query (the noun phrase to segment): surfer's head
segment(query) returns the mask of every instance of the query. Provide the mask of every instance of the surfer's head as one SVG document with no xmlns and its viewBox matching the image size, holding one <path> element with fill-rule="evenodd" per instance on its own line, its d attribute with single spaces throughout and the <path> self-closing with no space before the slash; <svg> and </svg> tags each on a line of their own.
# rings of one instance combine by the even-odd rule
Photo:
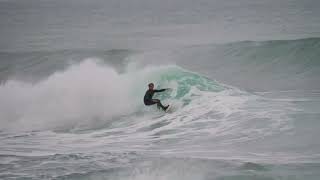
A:
<svg viewBox="0 0 320 180">
<path fill-rule="evenodd" d="M 154 88 L 154 84 L 153 83 L 149 83 L 148 85 L 149 89 L 153 90 L 152 89 Z"/>
</svg>

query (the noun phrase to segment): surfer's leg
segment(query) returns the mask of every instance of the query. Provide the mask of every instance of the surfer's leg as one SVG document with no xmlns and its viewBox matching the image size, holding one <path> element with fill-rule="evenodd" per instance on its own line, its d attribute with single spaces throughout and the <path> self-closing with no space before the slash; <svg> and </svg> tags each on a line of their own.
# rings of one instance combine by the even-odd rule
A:
<svg viewBox="0 0 320 180">
<path fill-rule="evenodd" d="M 168 106 L 167 107 L 163 106 L 159 99 L 153 99 L 152 101 L 156 103 L 158 108 L 160 108 L 160 107 L 165 111 L 166 110 Z"/>
<path fill-rule="evenodd" d="M 155 104 L 157 104 L 157 108 L 160 109 L 160 106 L 163 110 L 163 105 L 161 103 L 159 99 L 152 99 L 152 102 Z"/>
</svg>

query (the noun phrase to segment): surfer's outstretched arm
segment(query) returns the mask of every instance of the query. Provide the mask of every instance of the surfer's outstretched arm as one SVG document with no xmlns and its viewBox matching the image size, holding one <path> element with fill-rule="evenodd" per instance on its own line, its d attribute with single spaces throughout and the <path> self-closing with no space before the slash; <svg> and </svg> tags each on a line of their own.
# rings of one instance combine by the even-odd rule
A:
<svg viewBox="0 0 320 180">
<path fill-rule="evenodd" d="M 162 92 L 168 89 L 160 89 L 158 90 L 154 90 L 154 92 Z"/>
</svg>

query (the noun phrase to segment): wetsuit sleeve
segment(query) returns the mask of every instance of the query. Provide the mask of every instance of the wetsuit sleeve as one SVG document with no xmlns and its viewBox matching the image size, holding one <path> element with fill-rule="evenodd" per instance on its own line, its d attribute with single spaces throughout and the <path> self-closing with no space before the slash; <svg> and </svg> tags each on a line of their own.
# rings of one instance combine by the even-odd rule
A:
<svg viewBox="0 0 320 180">
<path fill-rule="evenodd" d="M 166 90 L 167 89 L 160 89 L 158 90 L 154 90 L 154 92 L 162 92 Z"/>
</svg>

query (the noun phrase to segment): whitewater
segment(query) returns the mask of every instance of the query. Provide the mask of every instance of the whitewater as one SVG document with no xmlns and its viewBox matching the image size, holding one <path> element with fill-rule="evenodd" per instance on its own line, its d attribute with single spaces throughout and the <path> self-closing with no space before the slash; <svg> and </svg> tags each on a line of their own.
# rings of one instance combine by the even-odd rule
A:
<svg viewBox="0 0 320 180">
<path fill-rule="evenodd" d="M 293 180 L 318 180 L 320 176 L 320 143 L 318 139 L 320 126 L 320 25 L 319 2 L 315 0 L 300 1 L 296 0 L 266 1 L 241 0 L 237 1 L 202 0 L 198 2 L 187 0 L 157 1 L 153 0 L 64 1 L 44 0 L 0 0 L 0 179 L 41 179 L 140 180 Z M 167 88 L 172 89 L 154 96 L 172 107 L 168 114 L 152 106 L 144 107 L 143 98 L 149 82 L 154 82 L 156 89 Z"/>
</svg>

